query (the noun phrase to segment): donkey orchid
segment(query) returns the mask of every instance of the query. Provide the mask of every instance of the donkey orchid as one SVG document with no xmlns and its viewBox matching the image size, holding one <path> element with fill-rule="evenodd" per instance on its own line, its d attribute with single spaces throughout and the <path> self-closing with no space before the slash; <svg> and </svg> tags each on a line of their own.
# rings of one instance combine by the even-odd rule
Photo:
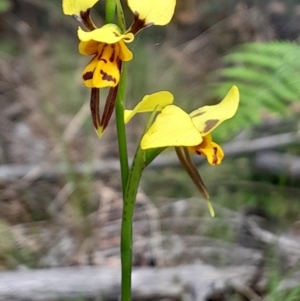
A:
<svg viewBox="0 0 300 301">
<path fill-rule="evenodd" d="M 160 112 L 153 123 L 143 136 L 141 142 L 141 149 L 145 150 L 155 148 L 162 148 L 174 146 L 178 157 L 181 163 L 206 200 L 211 215 L 214 216 L 214 212 L 211 205 L 208 201 L 209 195 L 201 177 L 191 159 L 189 154 L 191 153 L 205 156 L 210 165 L 219 165 L 224 157 L 224 153 L 221 147 L 216 143 L 212 141 L 211 132 L 224 121 L 233 117 L 237 110 L 239 102 L 239 92 L 237 87 L 233 86 L 221 102 L 216 105 L 202 107 L 188 114 L 176 105 L 173 105 L 173 95 L 167 91 L 163 91 L 145 96 L 141 102 L 132 110 L 125 110 L 124 117 L 124 122 L 127 123 L 134 115 L 138 113 L 156 111 Z"/>
<path fill-rule="evenodd" d="M 218 105 L 206 106 L 202 107 L 188 114 L 176 105 L 173 105 L 173 97 L 171 93 L 166 91 L 158 92 L 147 96 L 132 110 L 125 110 L 125 124 L 137 113 L 154 111 L 161 111 L 154 122 L 144 135 L 141 141 L 141 148 L 145 150 L 147 149 L 174 146 L 177 147 L 184 146 L 192 153 L 205 156 L 211 165 L 216 165 L 220 164 L 224 156 L 222 148 L 212 140 L 211 132 L 224 121 L 233 117 L 237 110 L 239 102 L 239 92 L 236 86 L 233 86 L 223 100 Z"/>
<path fill-rule="evenodd" d="M 89 32 L 85 32 L 80 27 L 78 30 L 78 36 L 81 41 L 79 45 L 79 52 L 84 55 L 94 55 L 93 59 L 90 62 L 85 68 L 83 72 L 83 81 L 86 86 L 92 88 L 92 87 L 101 88 L 109 86 L 114 87 L 118 84 L 120 77 L 121 61 L 130 61 L 133 56 L 131 51 L 127 47 L 125 43 L 133 41 L 134 37 L 132 33 L 122 34 L 117 25 L 111 24 L 107 24 L 102 27 Z"/>
</svg>

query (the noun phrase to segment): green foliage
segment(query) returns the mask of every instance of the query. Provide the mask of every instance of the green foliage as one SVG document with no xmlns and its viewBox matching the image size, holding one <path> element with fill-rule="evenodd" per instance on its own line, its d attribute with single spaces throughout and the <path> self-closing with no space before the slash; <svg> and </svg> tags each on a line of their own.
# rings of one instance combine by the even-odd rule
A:
<svg viewBox="0 0 300 301">
<path fill-rule="evenodd" d="M 3 12 L 7 11 L 8 10 L 10 6 L 10 2 L 7 0 L 0 0 L 0 13 Z"/>
<path fill-rule="evenodd" d="M 288 301 L 298 301 L 300 297 L 300 285 L 298 286 L 292 287 L 289 289 L 279 291 L 278 288 L 280 285 L 282 280 L 283 280 L 281 275 L 280 275 L 278 271 L 271 267 L 270 266 L 268 271 L 270 274 L 268 279 L 269 285 L 269 294 L 267 298 L 266 297 L 266 301 L 279 301 L 283 300 Z"/>
<path fill-rule="evenodd" d="M 240 91 L 241 97 L 241 103 L 237 114 L 233 119 L 226 123 L 226 127 L 218 134 L 222 137 L 261 122 L 263 110 L 281 117 L 285 116 L 290 113 L 288 104 L 293 101 L 298 101 L 300 98 L 300 75 L 299 77 L 300 65 L 299 56 L 300 46 L 295 43 L 289 42 L 277 42 L 253 43 L 248 43 L 237 47 L 235 51 L 224 57 L 225 67 L 213 75 L 217 77 L 217 83 L 214 77 L 215 83 L 211 93 L 219 99 L 222 98 L 233 84 L 237 85 Z"/>
</svg>

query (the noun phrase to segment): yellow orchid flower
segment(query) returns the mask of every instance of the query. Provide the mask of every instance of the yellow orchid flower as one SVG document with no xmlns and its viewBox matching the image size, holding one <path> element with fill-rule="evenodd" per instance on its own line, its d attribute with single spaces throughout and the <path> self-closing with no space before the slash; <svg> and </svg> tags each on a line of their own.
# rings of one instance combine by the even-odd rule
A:
<svg viewBox="0 0 300 301">
<path fill-rule="evenodd" d="M 120 61 L 130 61 L 133 56 L 131 52 L 127 47 L 125 43 L 132 42 L 136 33 L 145 27 L 152 25 L 165 25 L 170 22 L 175 10 L 176 0 L 150 0 L 146 1 L 128 0 L 128 5 L 135 15 L 135 21 L 126 33 L 122 34 L 117 25 L 111 24 L 107 24 L 100 28 L 88 32 L 78 29 L 78 36 L 80 41 L 79 48 L 79 52 L 84 55 L 94 55 L 94 57 L 90 62 L 83 72 L 83 78 L 84 84 L 88 87 L 102 88 L 107 86 L 114 87 L 118 84 L 120 76 L 120 70 L 121 68 Z"/>
<path fill-rule="evenodd" d="M 224 152 L 219 145 L 212 141 L 211 132 L 224 121 L 234 116 L 237 110 L 239 102 L 239 92 L 237 87 L 233 86 L 226 96 L 219 104 L 211 106 L 204 106 L 188 114 L 178 107 L 172 104 L 173 100 L 172 94 L 165 91 L 146 96 L 134 109 L 125 111 L 125 124 L 137 113 L 156 110 L 161 112 L 154 122 L 144 135 L 141 141 L 141 148 L 145 150 L 147 149 L 173 146 L 178 147 L 182 146 L 187 148 L 190 152 L 195 154 L 204 155 L 212 166 L 220 164 L 224 156 Z"/>
<path fill-rule="evenodd" d="M 206 201 L 211 216 L 214 216 L 214 211 L 209 199 L 209 195 L 202 179 L 190 157 L 190 153 L 192 153 L 205 156 L 211 165 L 216 165 L 220 164 L 224 156 L 224 152 L 220 146 L 212 141 L 211 132 L 224 121 L 234 116 L 237 110 L 239 102 L 239 92 L 237 87 L 233 86 L 222 101 L 216 105 L 202 107 L 188 114 L 177 106 L 173 105 L 173 95 L 167 91 L 158 92 L 151 95 L 146 95 L 142 100 L 133 110 L 125 110 L 124 117 L 124 122 L 127 123 L 135 114 L 145 112 L 156 111 L 160 112 L 153 123 L 143 136 L 141 142 L 141 149 L 162 148 L 174 146 L 177 155 L 182 165 Z"/>
<path fill-rule="evenodd" d="M 123 35 L 117 25 L 111 24 L 107 24 L 100 28 L 96 28 L 89 16 L 89 12 L 98 0 L 63 0 L 62 5 L 64 14 L 74 16 L 77 20 L 85 25 L 90 31 L 86 32 L 79 28 L 78 35 L 80 41 L 79 48 L 79 52 L 84 55 L 94 55 L 94 57 L 84 70 L 83 75 L 84 84 L 88 87 L 96 88 L 111 87 L 117 86 L 120 77 L 121 61 L 131 61 L 133 54 L 127 47 L 125 43 L 133 42 L 134 36 L 137 32 L 145 27 L 152 25 L 165 25 L 170 22 L 175 10 L 176 0 L 166 0 L 162 1 L 158 0 L 128 0 L 128 6 L 135 15 L 135 20 L 131 27 Z"/>
<path fill-rule="evenodd" d="M 116 87 L 119 81 L 122 63 L 122 61 L 131 61 L 133 56 L 126 44 L 132 42 L 136 33 L 145 27 L 152 25 L 165 25 L 170 22 L 175 10 L 176 0 L 146 0 L 142 1 L 138 0 L 128 0 L 128 6 L 135 15 L 135 20 L 131 27 L 124 34 L 116 24 L 107 24 L 100 28 L 96 28 L 89 14 L 90 10 L 98 0 L 63 0 L 62 4 L 63 8 L 63 12 L 67 15 L 71 15 L 88 28 L 88 33 L 80 28 L 78 30 L 78 37 L 80 41 L 79 46 L 79 52 L 84 55 L 94 55 L 94 57 L 86 67 L 83 72 L 83 81 L 86 86 L 92 88 Z"/>
<path fill-rule="evenodd" d="M 134 37 L 132 33 L 128 33 L 122 34 L 116 24 L 107 24 L 102 27 L 89 32 L 83 31 L 79 26 L 78 31 L 78 36 L 80 40 L 79 48 L 79 52 L 84 55 L 94 55 L 94 57 L 86 67 L 84 70 L 82 75 L 85 86 L 98 88 L 109 87 L 116 87 L 120 79 L 121 65 L 121 61 L 130 61 L 133 56 L 131 51 L 127 47 L 125 43 L 133 41 Z"/>
</svg>

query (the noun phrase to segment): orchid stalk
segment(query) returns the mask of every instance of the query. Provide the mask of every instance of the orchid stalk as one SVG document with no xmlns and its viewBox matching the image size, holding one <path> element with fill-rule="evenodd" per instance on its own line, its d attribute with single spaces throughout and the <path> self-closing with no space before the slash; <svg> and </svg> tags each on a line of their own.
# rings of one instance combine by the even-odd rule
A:
<svg viewBox="0 0 300 301">
<path fill-rule="evenodd" d="M 168 91 L 162 91 L 147 95 L 131 110 L 125 110 L 126 104 L 126 87 L 127 69 L 126 64 L 135 58 L 130 48 L 130 44 L 140 31 L 153 25 L 163 26 L 169 23 L 174 13 L 176 0 L 127 0 L 128 8 L 134 13 L 133 22 L 127 29 L 125 21 L 121 0 L 106 0 L 106 23 L 98 28 L 90 17 L 90 10 L 99 0 L 63 0 L 63 10 L 66 15 L 71 15 L 83 25 L 77 31 L 79 42 L 79 54 L 93 57 L 82 72 L 82 83 L 91 90 L 90 107 L 93 124 L 98 138 L 102 137 L 115 109 L 122 186 L 123 200 L 121 235 L 121 267 L 122 271 L 121 286 L 121 301 L 132 301 L 131 290 L 132 256 L 132 226 L 136 197 L 141 177 L 145 168 L 167 147 L 174 147 L 179 160 L 206 201 L 211 215 L 215 215 L 209 199 L 209 194 L 199 173 L 189 154 L 204 155 L 210 165 L 219 165 L 224 157 L 224 153 L 221 147 L 212 140 L 211 132 L 224 121 L 234 116 L 237 110 L 239 102 L 239 90 L 234 86 L 220 103 L 214 106 L 207 106 L 199 108 L 189 114 L 173 103 L 175 97 Z M 132 163 L 130 167 L 128 158 L 125 125 L 138 113 L 145 113 L 150 112 L 150 117 L 137 145 L 137 150 Z M 108 89 L 108 91 L 103 112 L 100 115 L 100 96 L 99 89 Z"/>
</svg>

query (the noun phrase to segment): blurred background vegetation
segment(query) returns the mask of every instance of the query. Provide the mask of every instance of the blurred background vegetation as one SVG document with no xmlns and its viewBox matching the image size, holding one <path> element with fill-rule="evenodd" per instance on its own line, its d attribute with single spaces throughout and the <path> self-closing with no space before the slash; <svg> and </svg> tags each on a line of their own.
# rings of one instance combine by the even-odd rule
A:
<svg viewBox="0 0 300 301">
<path fill-rule="evenodd" d="M 134 60 L 129 63 L 127 106 L 132 107 L 145 95 L 161 90 L 170 90 L 175 96 L 176 103 L 189 111 L 202 105 L 218 103 L 234 83 L 241 89 L 241 104 L 237 116 L 224 124 L 214 134 L 215 141 L 225 144 L 226 157 L 221 166 L 212 168 L 201 160 L 196 161 L 216 207 L 217 217 L 208 221 L 208 214 L 196 189 L 176 161 L 173 150 L 167 150 L 144 175 L 141 190 L 142 197 L 137 206 L 137 213 L 148 215 L 162 226 L 155 229 L 156 235 L 170 234 L 204 236 L 248 247 L 249 238 L 241 234 L 241 226 L 231 222 L 233 216 L 241 222 L 249 215 L 259 216 L 274 233 L 291 233 L 296 241 L 299 235 L 300 159 L 300 64 L 299 60 L 300 4 L 298 0 L 178 0 L 174 20 L 165 28 L 152 27 L 143 31 L 130 46 L 134 53 Z M 80 56 L 77 50 L 76 21 L 62 14 L 60 0 L 0 0 L 0 248 L 0 268 L 4 270 L 24 266 L 30 268 L 78 265 L 119 265 L 116 250 L 119 242 L 118 227 L 111 233 L 106 226 L 119 223 L 121 202 L 119 173 L 116 167 L 118 154 L 113 120 L 100 142 L 95 135 L 89 113 L 89 90 L 82 86 L 81 73 L 89 58 Z M 271 274 L 266 272 L 267 283 L 262 290 L 254 289 L 262 296 L 269 295 L 270 300 L 281 300 L 271 294 L 285 274 L 271 262 Z M 129 151 L 133 155 L 145 121 L 140 115 L 128 128 Z M 103 25 L 104 1 L 100 1 L 92 12 L 97 26 Z M 164 265 L 172 265 L 199 260 L 186 254 L 180 259 L 164 260 Z M 136 258 L 147 257 L 145 244 L 136 244 Z M 150 238 L 152 232 L 137 230 L 136 241 Z M 181 228 L 172 228 L 171 217 L 177 217 Z M 130 11 L 125 9 L 128 25 L 133 20 Z M 291 298 L 286 300 L 300 300 L 295 290 Z M 182 202 L 191 196 L 198 197 L 192 201 Z M 141 261 L 148 266 L 149 259 Z M 270 266 L 269 257 L 264 260 Z M 231 300 L 253 300 L 236 298 Z M 216 261 L 205 258 L 206 262 Z M 105 99 L 105 90 L 101 96 Z"/>
</svg>

